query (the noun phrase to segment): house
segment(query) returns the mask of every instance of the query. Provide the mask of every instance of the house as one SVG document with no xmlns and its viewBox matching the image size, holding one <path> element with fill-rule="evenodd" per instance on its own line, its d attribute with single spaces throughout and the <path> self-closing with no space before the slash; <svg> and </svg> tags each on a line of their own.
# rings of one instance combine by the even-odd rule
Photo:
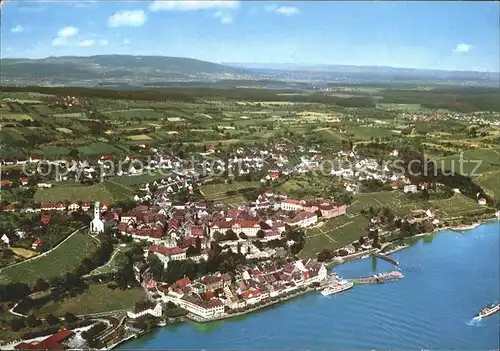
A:
<svg viewBox="0 0 500 351">
<path fill-rule="evenodd" d="M 68 206 L 67 210 L 72 212 L 77 211 L 80 207 L 76 201 L 74 201 Z"/>
<path fill-rule="evenodd" d="M 63 329 L 58 332 L 46 338 L 39 342 L 35 343 L 29 343 L 23 342 L 18 344 L 13 348 L 16 350 L 61 350 L 71 348 L 67 345 L 68 341 L 76 334 L 71 330 Z"/>
<path fill-rule="evenodd" d="M 90 209 L 90 203 L 88 202 L 83 202 L 81 206 L 82 210 L 85 211 L 89 211 Z"/>
<path fill-rule="evenodd" d="M 50 216 L 48 215 L 42 215 L 41 217 L 41 221 L 42 225 L 48 225 L 50 222 Z"/>
<path fill-rule="evenodd" d="M 13 182 L 7 179 L 2 179 L 4 180 L 0 180 L 0 188 L 3 187 L 8 187 L 12 186 Z"/>
<path fill-rule="evenodd" d="M 31 249 L 36 250 L 44 244 L 42 240 L 38 239 L 37 239 L 33 242 L 32 247 L 33 248 Z"/>
<path fill-rule="evenodd" d="M 403 190 L 405 194 L 406 193 L 416 193 L 418 192 L 418 188 L 417 185 L 413 184 L 409 185 L 405 185 Z"/>
<path fill-rule="evenodd" d="M 486 205 L 487 203 L 486 199 L 482 197 L 478 199 L 478 204 L 481 205 Z"/>
<path fill-rule="evenodd" d="M 51 183 L 41 182 L 42 183 L 38 183 L 37 186 L 39 188 L 51 188 L 52 186 L 52 184 Z"/>
<path fill-rule="evenodd" d="M 346 214 L 346 205 L 334 204 L 327 203 L 325 204 L 320 204 L 319 207 L 320 212 L 322 217 L 328 219 L 342 215 Z"/>
<path fill-rule="evenodd" d="M 24 186 L 28 185 L 29 181 L 29 179 L 27 178 L 20 178 L 19 180 L 22 186 Z"/>
<path fill-rule="evenodd" d="M 148 253 L 156 255 L 162 262 L 166 268 L 169 262 L 175 260 L 186 260 L 186 254 L 184 250 L 179 247 L 167 247 L 160 245 L 153 245 L 148 248 Z"/>
<path fill-rule="evenodd" d="M 18 237 L 16 234 L 12 233 L 5 233 L 0 237 L 0 241 L 1 241 L 6 245 L 10 246 L 20 239 Z"/>
</svg>

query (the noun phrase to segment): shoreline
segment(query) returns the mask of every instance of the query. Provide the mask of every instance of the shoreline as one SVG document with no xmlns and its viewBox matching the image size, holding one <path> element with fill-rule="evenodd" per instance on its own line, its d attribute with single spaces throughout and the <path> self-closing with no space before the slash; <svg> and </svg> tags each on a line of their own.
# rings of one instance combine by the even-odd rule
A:
<svg viewBox="0 0 500 351">
<path fill-rule="evenodd" d="M 216 318 L 207 320 L 196 319 L 192 318 L 188 315 L 185 319 L 198 323 L 204 323 L 223 320 L 244 315 L 261 310 L 306 294 L 316 290 L 308 287 L 305 291 L 301 291 L 286 297 L 280 299 L 276 301 L 272 301 L 262 306 L 257 306 L 247 311 L 231 314 L 226 314 Z M 391 242 L 377 251 L 382 252 L 384 248 L 406 239 L 417 238 L 437 234 L 444 231 L 460 231 L 471 230 L 493 221 L 499 222 L 500 218 L 496 216 L 468 225 L 453 226 L 440 228 L 432 232 L 422 233 L 406 238 Z M 324 263 L 328 270 L 337 265 L 340 265 L 361 258 L 362 256 L 369 255 L 378 249 L 369 249 L 365 251 L 355 253 L 332 260 L 332 262 L 324 262 Z M 410 248 L 409 244 L 404 244 L 382 254 L 387 255 Z M 135 336 L 131 336 L 105 349 L 110 350 L 115 348 L 133 338 Z"/>
</svg>

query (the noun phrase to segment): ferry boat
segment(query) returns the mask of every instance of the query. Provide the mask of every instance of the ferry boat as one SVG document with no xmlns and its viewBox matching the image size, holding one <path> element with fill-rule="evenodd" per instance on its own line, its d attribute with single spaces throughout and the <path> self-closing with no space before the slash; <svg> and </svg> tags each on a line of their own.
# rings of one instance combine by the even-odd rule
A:
<svg viewBox="0 0 500 351">
<path fill-rule="evenodd" d="M 500 304 L 496 303 L 498 304 L 491 304 L 484 307 L 475 317 L 476 318 L 480 318 L 490 316 L 499 311 L 500 309 Z"/>
<path fill-rule="evenodd" d="M 326 296 L 344 291 L 349 289 L 353 287 L 354 283 L 347 281 L 343 280 L 336 283 L 332 284 L 331 284 L 324 289 L 321 293 L 324 296 Z"/>
</svg>

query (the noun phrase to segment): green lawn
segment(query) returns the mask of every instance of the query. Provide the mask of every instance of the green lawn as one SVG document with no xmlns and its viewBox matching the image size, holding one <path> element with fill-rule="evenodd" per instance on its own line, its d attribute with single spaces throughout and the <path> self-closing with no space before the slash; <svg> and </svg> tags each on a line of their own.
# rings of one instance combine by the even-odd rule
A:
<svg viewBox="0 0 500 351">
<path fill-rule="evenodd" d="M 137 302 L 144 298 L 144 291 L 140 288 L 134 288 L 126 290 L 114 289 L 110 289 L 104 284 L 90 285 L 88 290 L 83 294 L 72 298 L 67 298 L 60 302 L 56 302 L 52 301 L 44 305 L 37 309 L 35 314 L 40 315 L 45 315 L 51 313 L 57 316 L 63 316 L 67 311 L 76 315 L 96 313 L 116 310 L 129 309 Z"/>
<path fill-rule="evenodd" d="M 67 200 L 70 201 L 113 201 L 114 197 L 109 192 L 105 185 L 101 184 L 97 184 L 89 186 L 78 183 L 75 183 L 71 185 L 61 185 L 63 186 L 56 185 L 51 188 L 43 189 L 38 189 L 35 194 L 34 199 L 37 202 L 54 202 Z"/>
<path fill-rule="evenodd" d="M 74 269 L 83 259 L 91 254 L 96 248 L 96 244 L 89 236 L 84 233 L 85 229 L 77 233 L 58 247 L 46 255 L 18 265 L 1 270 L 0 275 L 0 283 L 15 282 L 22 282 L 32 284 L 39 278 L 47 280 L 56 276 L 60 276 Z"/>
</svg>

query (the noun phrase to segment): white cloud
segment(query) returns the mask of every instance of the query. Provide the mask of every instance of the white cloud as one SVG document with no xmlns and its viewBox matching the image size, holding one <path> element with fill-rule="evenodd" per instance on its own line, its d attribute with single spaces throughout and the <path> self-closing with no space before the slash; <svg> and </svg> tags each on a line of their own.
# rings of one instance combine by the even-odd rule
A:
<svg viewBox="0 0 500 351">
<path fill-rule="evenodd" d="M 52 46 L 64 46 L 68 45 L 68 42 L 66 38 L 57 36 L 59 37 L 54 38 L 52 42 Z"/>
<path fill-rule="evenodd" d="M 123 26 L 138 27 L 142 26 L 147 20 L 147 16 L 143 10 L 134 10 L 130 11 L 120 11 L 116 13 L 108 18 L 108 27 L 118 27 Z"/>
<path fill-rule="evenodd" d="M 233 21 L 233 16 L 229 13 L 221 11 L 217 11 L 214 15 L 214 17 L 219 18 L 220 18 L 221 22 L 222 23 L 226 24 L 234 22 Z"/>
<path fill-rule="evenodd" d="M 67 27 L 61 28 L 58 32 L 58 37 L 64 38 L 71 37 L 75 36 L 78 32 L 78 29 L 74 27 L 70 26 L 65 26 Z"/>
<path fill-rule="evenodd" d="M 472 47 L 471 45 L 463 43 L 459 43 L 461 44 L 457 44 L 454 51 L 457 52 L 465 53 L 469 51 Z"/>
<path fill-rule="evenodd" d="M 170 1 L 156 0 L 151 3 L 149 7 L 150 11 L 193 11 L 211 9 L 235 9 L 239 7 L 239 1 L 230 0 L 226 0 L 220 1 L 214 0 L 190 1 L 178 0 Z"/>
<path fill-rule="evenodd" d="M 275 4 L 269 4 L 271 5 L 266 5 L 264 8 L 265 11 L 270 12 L 275 12 L 277 10 L 278 6 Z"/>
<path fill-rule="evenodd" d="M 269 4 L 271 5 L 265 5 L 264 10 L 268 12 L 273 12 L 275 13 L 284 15 L 289 16 L 295 15 L 300 13 L 300 10 L 296 7 L 284 6 L 278 7 L 278 5 L 274 4 Z"/>
<path fill-rule="evenodd" d="M 280 7 L 276 10 L 277 13 L 289 16 L 295 15 L 300 13 L 299 9 L 295 7 L 291 7 L 284 6 Z"/>
<path fill-rule="evenodd" d="M 101 39 L 100 41 L 99 39 L 99 44 L 102 46 L 107 46 L 109 43 L 109 41 L 105 39 Z"/>
<path fill-rule="evenodd" d="M 78 45 L 82 47 L 89 47 L 94 45 L 95 44 L 95 40 L 84 40 L 80 42 L 79 43 Z"/>
<path fill-rule="evenodd" d="M 14 33 L 19 33 L 24 31 L 26 29 L 21 25 L 16 25 L 16 26 L 11 28 L 11 32 Z"/>
</svg>

